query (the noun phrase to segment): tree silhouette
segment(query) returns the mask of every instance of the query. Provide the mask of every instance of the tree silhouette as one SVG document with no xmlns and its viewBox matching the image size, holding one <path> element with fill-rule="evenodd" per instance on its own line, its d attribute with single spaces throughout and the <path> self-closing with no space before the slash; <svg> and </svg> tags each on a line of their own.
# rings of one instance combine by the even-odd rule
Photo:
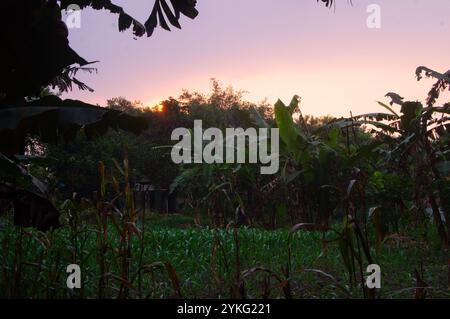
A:
<svg viewBox="0 0 450 319">
<path fill-rule="evenodd" d="M 23 97 L 38 96 L 43 87 L 51 85 L 63 91 L 71 90 L 73 83 L 81 89 L 91 89 L 75 77 L 80 68 L 91 72 L 93 69 L 85 67 L 90 63 L 80 56 L 69 46 L 68 35 L 68 30 L 62 19 L 61 10 L 71 9 L 70 5 L 77 5 L 80 9 L 89 8 L 97 10 L 105 10 L 118 15 L 119 32 L 132 28 L 134 35 L 138 37 L 151 36 L 158 25 L 162 28 L 170 31 L 170 25 L 177 28 L 181 28 L 179 21 L 181 14 L 193 19 L 199 14 L 196 8 L 197 0 L 151 0 L 154 4 L 147 20 L 142 23 L 138 21 L 110 0 L 1 0 L 0 5 L 0 39 L 2 46 L 0 53 L 0 104 L 12 104 L 23 101 Z M 323 3 L 328 7 L 333 4 L 333 0 L 315 0 Z"/>
<path fill-rule="evenodd" d="M 74 139 L 82 126 L 86 135 L 94 137 L 103 134 L 110 128 L 121 128 L 138 134 L 147 127 L 147 123 L 118 111 L 93 106 L 77 101 L 67 100 L 63 101 L 55 96 L 48 96 L 31 102 L 25 98 L 38 97 L 44 88 L 51 85 L 65 91 L 76 85 L 81 89 L 91 89 L 76 78 L 77 71 L 81 69 L 90 71 L 89 63 L 69 46 L 67 25 L 62 21 L 62 10 L 68 9 L 70 5 L 78 5 L 81 10 L 88 7 L 98 10 L 107 10 L 119 16 L 119 32 L 132 28 L 136 37 L 151 36 L 158 25 L 166 30 L 170 30 L 169 24 L 180 29 L 179 20 L 182 14 L 193 19 L 199 14 L 196 8 L 196 0 L 154 0 L 154 5 L 147 20 L 142 24 L 109 0 L 1 0 L 0 5 L 0 42 L 2 46 L 0 53 L 0 106 L 0 146 L 0 198 L 14 207 L 14 221 L 16 225 L 27 227 L 32 226 L 44 231 L 59 226 L 57 211 L 49 199 L 44 184 L 29 174 L 15 155 L 24 154 L 25 144 L 29 135 L 39 135 L 41 142 L 55 144 L 62 139 L 66 142 Z M 19 187 L 17 180 L 22 180 L 23 189 Z M 333 1 L 323 1 L 328 7 Z"/>
<path fill-rule="evenodd" d="M 61 10 L 67 9 L 70 5 L 77 5 L 82 9 L 88 7 L 99 10 L 104 9 L 119 15 L 119 31 L 124 31 L 133 26 L 133 31 L 136 36 L 151 35 L 158 23 L 166 30 L 170 30 L 166 18 L 174 27 L 180 27 L 179 19 L 182 14 L 192 18 L 196 17 L 198 13 L 195 8 L 196 0 L 170 0 L 172 7 L 171 9 L 166 0 L 157 0 L 147 21 L 143 25 L 126 13 L 123 9 L 107 0 L 3 0 L 0 4 L 0 39 L 2 46 L 0 53 L 0 98 L 4 104 L 14 102 L 28 96 L 37 96 L 42 88 L 52 84 L 64 91 L 70 88 L 73 82 L 81 89 L 89 88 L 76 79 L 75 75 L 79 68 L 70 67 L 77 64 L 81 67 L 90 64 L 80 56 L 69 46 L 67 27 L 62 20 Z"/>
</svg>

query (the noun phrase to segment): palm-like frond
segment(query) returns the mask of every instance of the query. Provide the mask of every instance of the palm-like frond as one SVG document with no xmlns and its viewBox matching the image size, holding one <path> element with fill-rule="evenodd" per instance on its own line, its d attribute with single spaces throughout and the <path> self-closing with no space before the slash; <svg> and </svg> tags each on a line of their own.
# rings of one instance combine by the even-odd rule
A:
<svg viewBox="0 0 450 319">
<path fill-rule="evenodd" d="M 196 7 L 197 0 L 154 0 L 154 6 L 148 18 L 144 24 L 140 22 L 127 13 L 123 8 L 113 3 L 109 0 L 60 0 L 61 9 L 66 9 L 73 4 L 77 5 L 82 9 L 88 7 L 98 10 L 106 10 L 119 15 L 119 31 L 124 31 L 132 27 L 134 35 L 140 37 L 144 35 L 151 36 L 158 24 L 164 29 L 170 31 L 169 24 L 177 28 L 181 28 L 179 20 L 182 14 L 192 19 L 194 19 L 198 14 Z"/>
</svg>

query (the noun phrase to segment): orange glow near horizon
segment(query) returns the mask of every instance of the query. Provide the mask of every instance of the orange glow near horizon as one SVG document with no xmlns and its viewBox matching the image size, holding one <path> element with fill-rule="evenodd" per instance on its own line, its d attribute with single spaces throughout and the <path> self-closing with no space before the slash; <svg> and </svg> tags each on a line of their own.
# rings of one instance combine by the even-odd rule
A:
<svg viewBox="0 0 450 319">
<path fill-rule="evenodd" d="M 99 72 L 95 76 L 80 74 L 81 79 L 96 89 L 95 93 L 74 90 L 63 96 L 101 105 L 114 96 L 123 96 L 144 101 L 144 105 L 153 111 L 162 112 L 161 101 L 171 96 L 177 98 L 183 89 L 210 94 L 210 78 L 215 78 L 225 85 L 249 92 L 243 98 L 256 104 L 265 99 L 273 105 L 279 98 L 287 104 L 295 93 L 302 96 L 302 114 L 344 116 L 384 111 L 377 101 L 389 103 L 385 93 L 394 92 L 410 100 L 425 101 L 434 79 L 415 80 L 415 70 L 421 64 L 444 74 L 449 68 L 447 56 L 450 46 L 446 39 L 450 30 L 447 14 L 450 9 L 450 0 L 421 1 L 413 0 L 394 1 L 382 0 L 376 1 L 382 8 L 382 28 L 372 29 L 367 26 L 367 7 L 373 0 L 359 0 L 348 6 L 345 0 L 333 10 L 327 9 L 313 1 L 224 0 L 198 2 L 199 18 L 185 23 L 182 30 L 171 33 L 158 29 L 152 38 L 135 41 L 130 34 L 117 34 L 116 28 L 106 27 L 116 23 L 117 16 L 87 10 L 83 12 L 83 30 L 73 29 L 70 33 L 70 43 L 82 56 L 103 61 L 97 65 Z M 127 7 L 146 20 L 149 9 L 143 5 L 144 1 L 135 1 Z M 450 92 L 446 92 L 437 103 L 441 105 L 450 99 Z M 259 14 L 253 14 L 256 6 Z"/>
<path fill-rule="evenodd" d="M 161 101 L 157 103 L 152 107 L 149 108 L 154 112 L 163 112 L 164 110 L 164 106 L 162 101 Z"/>
</svg>

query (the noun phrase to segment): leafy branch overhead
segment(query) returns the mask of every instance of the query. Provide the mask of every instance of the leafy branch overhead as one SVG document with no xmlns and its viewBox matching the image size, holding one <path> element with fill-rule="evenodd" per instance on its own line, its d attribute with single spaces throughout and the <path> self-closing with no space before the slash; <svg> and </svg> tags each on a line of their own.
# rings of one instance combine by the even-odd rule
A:
<svg viewBox="0 0 450 319">
<path fill-rule="evenodd" d="M 89 62 L 70 47 L 68 38 L 69 34 L 67 26 L 63 21 L 61 12 L 76 4 L 80 9 L 91 8 L 97 10 L 106 10 L 119 16 L 119 32 L 132 28 L 135 37 L 151 36 L 158 25 L 170 32 L 170 26 L 181 28 L 180 22 L 181 14 L 193 19 L 199 14 L 196 8 L 197 0 L 154 0 L 154 5 L 147 20 L 143 24 L 130 15 L 121 7 L 108 0 L 2 0 L 0 4 L 0 41 L 2 45 L 0 52 L 0 108 L 0 199 L 10 202 L 14 207 L 16 225 L 28 227 L 33 226 L 44 231 L 59 226 L 57 211 L 43 190 L 35 187 L 37 180 L 33 178 L 24 170 L 16 156 L 24 154 L 26 141 L 29 136 L 38 136 L 43 143 L 56 144 L 61 141 L 67 142 L 72 141 L 80 130 L 90 137 L 102 135 L 110 128 L 120 128 L 138 134 L 147 128 L 147 121 L 124 113 L 70 100 L 63 101 L 53 96 L 37 99 L 43 88 L 51 86 L 62 91 L 69 91 L 75 85 L 82 90 L 94 91 L 76 77 L 79 70 L 90 72 L 96 71 L 88 65 L 96 62 Z M 17 188 L 19 179 L 26 182 L 23 188 Z M 18 172 L 17 176 L 7 176 L 9 171 Z M 332 5 L 333 1 L 322 1 L 327 7 Z"/>
<path fill-rule="evenodd" d="M 169 23 L 176 28 L 181 28 L 179 20 L 182 14 L 192 19 L 194 19 L 198 14 L 196 7 L 197 0 L 156 0 L 150 15 L 144 25 L 125 12 L 123 8 L 114 4 L 109 0 L 93 0 L 89 1 L 83 0 L 60 0 L 61 8 L 66 9 L 70 6 L 76 4 L 82 9 L 88 7 L 98 10 L 106 10 L 119 15 L 119 31 L 124 31 L 133 26 L 133 33 L 139 37 L 144 35 L 151 36 L 158 24 L 164 29 L 170 31 Z"/>
<path fill-rule="evenodd" d="M 181 29 L 180 20 L 182 15 L 194 19 L 199 13 L 196 8 L 197 0 L 153 0 L 154 4 L 145 22 L 140 22 L 125 11 L 122 7 L 115 4 L 110 0 L 1 0 L 0 5 L 0 40 L 2 47 L 0 54 L 0 104 L 10 104 L 27 97 L 38 96 L 41 89 L 50 85 L 62 91 L 66 91 L 72 87 L 72 82 L 80 89 L 92 90 L 76 78 L 76 69 L 91 71 L 91 68 L 80 68 L 92 63 L 82 57 L 70 47 L 68 39 L 69 32 L 65 24 L 62 20 L 61 11 L 69 9 L 71 5 L 77 5 L 80 9 L 89 8 L 97 10 L 105 10 L 118 15 L 119 32 L 132 28 L 134 35 L 138 37 L 151 36 L 158 25 L 162 28 L 170 31 L 171 26 Z M 315 0 L 329 7 L 334 4 L 334 0 Z"/>
<path fill-rule="evenodd" d="M 89 7 L 98 10 L 106 10 L 119 15 L 119 31 L 123 31 L 133 27 L 133 31 L 136 36 L 151 35 L 159 23 L 165 30 L 170 30 L 169 24 L 179 28 L 180 26 L 179 20 L 182 14 L 193 19 L 198 15 L 195 0 L 156 0 L 148 20 L 143 24 L 138 21 L 125 12 L 123 8 L 114 4 L 108 0 L 5 0 L 0 3 L 0 40 L 2 47 L 0 54 L 0 98 L 1 104 L 10 104 L 27 97 L 38 96 L 42 88 L 51 85 L 63 91 L 71 88 L 71 81 L 81 89 L 91 89 L 77 79 L 74 65 L 85 66 L 92 63 L 83 58 L 74 50 L 70 47 L 68 37 L 69 33 L 66 25 L 62 20 L 61 11 L 72 5 L 78 5 L 81 9 Z"/>
<path fill-rule="evenodd" d="M 0 152 L 7 155 L 12 156 L 16 154 L 23 154 L 26 140 L 28 135 L 35 135 L 39 136 L 40 140 L 45 143 L 57 144 L 61 141 L 66 143 L 72 141 L 81 128 L 88 138 L 96 137 L 104 134 L 109 128 L 116 129 L 122 129 L 135 134 L 139 134 L 148 127 L 147 121 L 142 117 L 133 116 L 122 112 L 92 105 L 74 100 L 62 100 L 55 96 L 48 96 L 37 101 L 27 103 L 23 106 L 5 107 L 0 107 L 0 133 L 3 138 L 0 138 Z"/>
</svg>

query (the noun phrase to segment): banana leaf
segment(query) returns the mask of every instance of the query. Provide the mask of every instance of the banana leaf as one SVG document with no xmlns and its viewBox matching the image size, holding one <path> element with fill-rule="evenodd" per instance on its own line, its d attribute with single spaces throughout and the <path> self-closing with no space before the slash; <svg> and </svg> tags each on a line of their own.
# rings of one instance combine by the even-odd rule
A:
<svg viewBox="0 0 450 319">
<path fill-rule="evenodd" d="M 25 143 L 27 136 L 32 135 L 39 136 L 41 141 L 45 143 L 56 144 L 60 142 L 69 142 L 75 138 L 78 132 L 82 129 L 88 138 L 92 138 L 106 133 L 108 129 L 122 129 L 138 135 L 148 127 L 147 121 L 143 118 L 134 116 L 114 110 L 92 105 L 74 100 L 62 100 L 55 96 L 50 96 L 42 99 L 17 106 L 8 106 L 0 107 L 0 152 L 8 156 L 19 154 L 23 154 Z"/>
</svg>

